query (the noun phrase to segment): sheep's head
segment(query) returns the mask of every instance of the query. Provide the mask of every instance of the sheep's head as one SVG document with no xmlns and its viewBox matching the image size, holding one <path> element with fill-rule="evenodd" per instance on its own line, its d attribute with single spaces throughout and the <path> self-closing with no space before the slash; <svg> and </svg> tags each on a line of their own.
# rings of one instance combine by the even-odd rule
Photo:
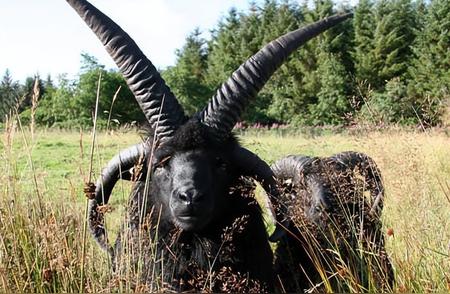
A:
<svg viewBox="0 0 450 294">
<path fill-rule="evenodd" d="M 332 16 L 286 34 L 269 43 L 245 62 L 225 81 L 202 111 L 196 114 L 192 119 L 207 129 L 208 136 L 214 137 L 214 141 L 221 146 L 220 150 L 232 148 L 224 152 L 215 153 L 216 149 L 202 146 L 180 153 L 175 150 L 167 159 L 160 156 L 160 160 L 167 160 L 165 167 L 163 162 L 155 162 L 156 166 L 164 165 L 159 171 L 155 170 L 153 174 L 157 179 L 167 173 L 172 181 L 169 188 L 166 183 L 161 187 L 172 194 L 166 195 L 167 205 L 181 217 L 186 211 L 183 203 L 189 203 L 191 198 L 198 202 L 196 206 L 205 210 L 202 218 L 207 219 L 214 209 L 209 207 L 213 201 L 217 202 L 220 197 L 214 196 L 212 200 L 208 195 L 200 195 L 207 193 L 216 194 L 220 187 L 220 195 L 227 190 L 221 189 L 227 185 L 228 177 L 223 183 L 214 176 L 222 174 L 220 169 L 213 169 L 217 155 L 232 154 L 233 162 L 240 164 L 239 172 L 252 177 L 261 182 L 264 188 L 273 196 L 277 194 L 273 174 L 268 166 L 255 155 L 235 144 L 228 144 L 232 138 L 231 131 L 250 101 L 255 97 L 276 70 L 286 61 L 290 54 L 310 39 L 350 17 L 351 13 Z M 188 120 L 181 106 L 156 69 L 130 37 L 117 24 L 88 2 L 84 0 L 66 0 L 77 12 L 102 42 L 122 73 L 155 134 L 156 141 L 154 145 L 157 155 L 165 152 L 157 150 L 171 145 L 166 143 L 172 141 L 178 130 L 184 126 Z M 127 172 L 123 173 L 142 157 L 152 156 L 147 145 L 141 144 L 123 151 L 108 164 L 97 187 L 95 200 L 91 205 L 91 212 L 95 210 L 97 204 L 106 203 L 112 189 L 120 174 L 125 178 L 132 177 Z M 185 176 L 186 170 L 182 169 L 183 164 L 189 167 L 192 177 L 199 173 L 209 179 L 211 183 L 199 185 L 193 195 L 186 191 L 176 191 Z M 188 217 L 186 222 L 179 222 L 180 226 L 192 229 L 196 228 L 194 218 Z M 184 185 L 191 185 L 184 181 Z"/>
<path fill-rule="evenodd" d="M 185 230 L 192 231 L 198 231 L 204 228 L 208 223 L 221 215 L 223 208 L 227 206 L 228 192 L 231 186 L 235 183 L 238 176 L 237 167 L 233 159 L 233 151 L 239 146 L 233 136 L 226 142 L 219 144 L 209 132 L 204 125 L 195 120 L 191 120 L 177 130 L 172 138 L 156 150 L 149 165 L 152 169 L 150 194 L 158 198 L 164 208 L 174 224 Z"/>
<path fill-rule="evenodd" d="M 285 190 L 282 202 L 290 208 L 289 216 L 298 223 L 306 223 L 324 229 L 331 224 L 338 225 L 342 228 L 348 224 L 348 218 L 355 218 L 365 214 L 368 220 L 375 223 L 379 221 L 379 215 L 383 204 L 384 190 L 379 170 L 373 160 L 363 153 L 351 152 L 343 152 L 330 157 L 323 158 L 302 156 L 288 156 L 278 161 L 271 167 Z M 290 198 L 289 195 L 296 195 Z"/>
</svg>

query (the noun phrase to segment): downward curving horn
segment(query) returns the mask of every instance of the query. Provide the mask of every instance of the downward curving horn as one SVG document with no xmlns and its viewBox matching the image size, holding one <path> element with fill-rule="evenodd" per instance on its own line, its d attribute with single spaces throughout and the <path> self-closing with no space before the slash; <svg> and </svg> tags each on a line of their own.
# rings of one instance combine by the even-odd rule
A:
<svg viewBox="0 0 450 294">
<path fill-rule="evenodd" d="M 126 149 L 120 151 L 117 155 L 113 157 L 102 171 L 101 175 L 97 181 L 95 192 L 95 200 L 100 204 L 107 204 L 108 200 L 116 182 L 120 179 L 127 180 L 131 180 L 139 175 L 130 170 L 140 162 L 145 164 L 149 148 L 148 147 L 148 143 L 144 142 L 132 146 Z M 143 169 L 144 173 L 145 169 Z"/>
<path fill-rule="evenodd" d="M 148 155 L 147 150 L 151 149 L 144 143 L 140 143 L 121 151 L 111 160 L 103 170 L 96 184 L 95 197 L 90 201 L 89 212 L 89 227 L 96 241 L 100 244 L 102 248 L 109 250 L 106 240 L 105 231 L 103 224 L 103 215 L 97 211 L 98 207 L 108 203 L 112 190 L 119 179 L 126 180 L 132 180 L 135 175 L 134 180 L 144 180 L 147 169 Z M 271 241 L 276 241 L 283 227 L 287 226 L 283 209 L 285 207 L 278 204 L 280 192 L 273 172 L 266 162 L 250 151 L 242 147 L 238 146 L 232 153 L 232 161 L 236 163 L 239 170 L 244 176 L 248 176 L 259 182 L 266 192 L 274 207 L 276 212 L 275 217 L 277 222 L 275 231 L 270 238 Z M 136 175 L 130 169 L 136 166 L 140 161 L 142 164 L 141 174 Z"/>
<path fill-rule="evenodd" d="M 293 186 L 297 186 L 306 182 L 307 182 L 307 185 L 314 184 L 314 181 L 310 181 L 306 176 L 310 166 L 317 158 L 313 157 L 293 155 L 289 155 L 275 162 L 271 167 L 272 170 L 280 186 L 287 182 Z M 279 197 L 278 202 L 279 202 L 280 212 L 284 214 L 283 217 L 285 219 L 282 227 L 277 229 L 272 236 L 272 241 L 279 241 L 290 229 L 290 203 L 289 195 L 285 193 L 284 197 Z"/>
<path fill-rule="evenodd" d="M 209 103 L 200 114 L 200 120 L 206 125 L 214 129 L 214 133 L 219 140 L 226 139 L 251 99 L 253 99 L 277 69 L 285 62 L 289 55 L 310 39 L 316 36 L 322 32 L 340 23 L 353 15 L 351 13 L 332 16 L 286 34 L 278 38 L 266 45 L 258 52 L 241 65 L 221 87 L 217 91 Z"/>
<path fill-rule="evenodd" d="M 272 234 L 269 239 L 273 242 L 277 241 L 280 237 L 284 227 L 286 227 L 287 223 L 285 207 L 279 203 L 280 193 L 275 175 L 267 163 L 255 154 L 245 148 L 238 146 L 233 153 L 233 160 L 238 166 L 243 175 L 251 177 L 260 183 L 263 188 L 266 192 L 274 211 L 273 212 L 275 217 L 276 223 L 275 231 Z"/>
<path fill-rule="evenodd" d="M 287 180 L 292 180 L 293 184 L 298 184 L 304 182 L 304 176 L 309 167 L 313 161 L 317 160 L 317 158 L 313 157 L 294 155 L 290 155 L 281 159 L 274 163 L 271 167 L 278 180 L 283 182 Z"/>
<path fill-rule="evenodd" d="M 88 2 L 84 0 L 66 0 L 75 10 L 97 36 L 103 44 L 108 52 L 119 68 L 151 126 L 159 139 L 163 141 L 168 137 L 170 137 L 177 128 L 186 121 L 184 112 L 174 95 L 170 90 L 152 63 L 147 58 L 128 34 L 121 29 L 117 24 Z"/>
<path fill-rule="evenodd" d="M 147 143 L 143 142 L 132 146 L 122 151 L 111 159 L 107 165 L 103 170 L 98 180 L 97 180 L 94 198 L 89 201 L 89 216 L 88 220 L 90 229 L 95 239 L 101 247 L 109 251 L 110 249 L 107 244 L 105 233 L 103 213 L 98 211 L 98 207 L 108 203 L 112 190 L 119 179 L 132 180 L 137 180 L 144 177 L 146 170 L 145 163 L 150 149 Z M 142 173 L 131 171 L 132 168 L 139 164 L 140 161 L 143 164 Z"/>
</svg>

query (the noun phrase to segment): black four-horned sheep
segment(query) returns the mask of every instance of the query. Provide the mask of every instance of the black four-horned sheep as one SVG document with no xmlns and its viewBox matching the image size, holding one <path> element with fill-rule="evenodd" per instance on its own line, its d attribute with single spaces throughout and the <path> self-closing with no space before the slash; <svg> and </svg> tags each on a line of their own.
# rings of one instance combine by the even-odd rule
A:
<svg viewBox="0 0 450 294">
<path fill-rule="evenodd" d="M 272 168 L 283 190 L 280 202 L 288 207 L 287 216 L 289 220 L 286 234 L 280 241 L 275 253 L 275 266 L 278 282 L 281 288 L 288 292 L 312 291 L 363 292 L 383 289 L 387 290 L 391 289 L 393 278 L 393 270 L 385 251 L 382 224 L 380 218 L 383 206 L 384 188 L 380 172 L 373 160 L 363 153 L 351 152 L 343 152 L 330 157 L 287 156 L 273 164 Z"/>
<path fill-rule="evenodd" d="M 134 42 L 117 24 L 88 2 L 84 0 L 67 0 L 100 40 L 121 71 L 152 129 L 145 141 L 120 152 L 103 171 L 90 201 L 89 218 L 90 229 L 98 243 L 110 253 L 116 273 L 129 277 L 137 277 L 138 290 L 160 291 L 165 290 L 203 290 L 224 292 L 274 290 L 273 255 L 260 207 L 253 197 L 254 187 L 253 180 L 259 182 L 269 195 L 274 207 L 280 207 L 278 200 L 279 193 L 273 172 L 268 165 L 256 155 L 240 146 L 231 131 L 250 101 L 254 98 L 275 71 L 285 62 L 289 55 L 311 38 L 349 18 L 352 14 L 343 14 L 332 16 L 282 36 L 268 44 L 242 64 L 219 89 L 202 111 L 190 117 L 186 116 L 181 106 L 156 69 Z M 103 208 L 107 204 L 114 186 L 119 179 L 134 180 L 135 184 L 129 202 L 126 221 L 123 223 L 115 245 L 110 247 L 104 225 Z M 282 230 L 282 209 L 276 209 L 277 227 L 273 236 L 278 236 Z"/>
</svg>

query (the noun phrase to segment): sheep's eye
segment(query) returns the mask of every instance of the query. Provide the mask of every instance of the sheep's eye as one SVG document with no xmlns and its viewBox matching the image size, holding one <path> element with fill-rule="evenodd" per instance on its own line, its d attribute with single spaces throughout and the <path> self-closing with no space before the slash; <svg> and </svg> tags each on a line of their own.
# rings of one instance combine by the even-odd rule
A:
<svg viewBox="0 0 450 294">
<path fill-rule="evenodd" d="M 155 168 L 156 169 L 158 169 L 163 168 L 167 166 L 171 158 L 171 156 L 166 156 L 156 163 Z"/>
</svg>

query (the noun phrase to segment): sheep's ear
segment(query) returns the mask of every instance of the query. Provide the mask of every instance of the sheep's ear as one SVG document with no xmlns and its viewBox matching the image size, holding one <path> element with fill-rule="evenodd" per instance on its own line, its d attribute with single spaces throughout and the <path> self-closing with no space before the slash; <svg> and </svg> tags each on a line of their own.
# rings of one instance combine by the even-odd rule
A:
<svg viewBox="0 0 450 294">
<path fill-rule="evenodd" d="M 184 112 L 174 95 L 167 86 L 165 82 L 149 59 L 145 56 L 131 37 L 114 22 L 100 11 L 88 2 L 84 0 L 66 0 L 75 10 L 97 36 L 103 44 L 107 51 L 118 66 L 132 92 L 159 140 L 163 141 L 170 137 L 178 127 L 186 121 Z"/>
<path fill-rule="evenodd" d="M 333 15 L 332 16 L 286 34 L 269 43 L 258 52 L 241 65 L 221 87 L 217 91 L 209 103 L 200 114 L 200 119 L 204 124 L 209 126 L 215 130 L 215 134 L 218 140 L 225 140 L 236 123 L 240 118 L 242 113 L 251 100 L 255 98 L 257 94 L 277 69 L 287 60 L 288 56 L 306 42 L 326 30 L 338 24 L 352 16 L 352 13 Z"/>
</svg>

